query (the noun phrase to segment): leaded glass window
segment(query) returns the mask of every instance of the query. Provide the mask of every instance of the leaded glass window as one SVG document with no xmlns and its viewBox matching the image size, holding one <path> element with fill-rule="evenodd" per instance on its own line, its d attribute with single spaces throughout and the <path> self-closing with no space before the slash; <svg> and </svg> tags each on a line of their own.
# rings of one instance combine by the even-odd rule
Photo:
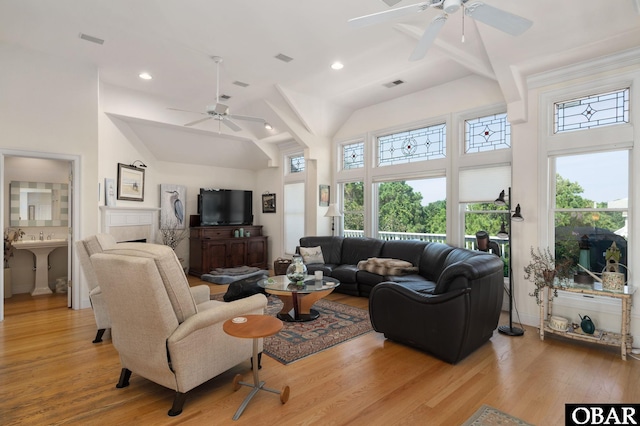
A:
<svg viewBox="0 0 640 426">
<path fill-rule="evenodd" d="M 444 123 L 423 128 L 400 132 L 389 135 L 378 137 L 378 165 L 383 166 L 394 165 L 427 160 L 442 159 L 446 157 L 446 127 Z"/>
<path fill-rule="evenodd" d="M 290 173 L 294 173 L 303 172 L 305 169 L 305 160 L 303 155 L 299 155 L 297 156 L 293 156 L 289 157 L 289 167 Z"/>
<path fill-rule="evenodd" d="M 622 90 L 588 96 L 564 102 L 555 103 L 554 126 L 555 133 L 600 127 L 629 122 L 629 89 L 627 88 Z"/>
<path fill-rule="evenodd" d="M 342 146 L 343 160 L 343 169 L 348 170 L 346 169 L 364 168 L 364 142 L 356 142 L 358 143 L 346 144 Z"/>
<path fill-rule="evenodd" d="M 511 130 L 506 113 L 501 113 L 477 118 L 465 121 L 465 153 L 476 153 L 503 149 L 507 149 L 511 147 Z"/>
</svg>

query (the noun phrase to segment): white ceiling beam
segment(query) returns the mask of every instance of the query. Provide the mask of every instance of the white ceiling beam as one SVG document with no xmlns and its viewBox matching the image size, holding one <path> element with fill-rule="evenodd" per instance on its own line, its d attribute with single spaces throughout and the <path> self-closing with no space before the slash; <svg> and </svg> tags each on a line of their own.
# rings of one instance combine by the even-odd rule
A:
<svg viewBox="0 0 640 426">
<path fill-rule="evenodd" d="M 476 74 L 493 80 L 497 79 L 490 62 L 485 54 L 475 56 L 468 53 L 450 43 L 445 42 L 441 37 L 435 39 L 434 44 L 441 52 L 452 60 L 463 66 Z M 417 40 L 421 38 L 424 31 L 425 30 L 412 25 L 398 23 L 400 24 L 393 25 L 395 29 Z"/>
</svg>

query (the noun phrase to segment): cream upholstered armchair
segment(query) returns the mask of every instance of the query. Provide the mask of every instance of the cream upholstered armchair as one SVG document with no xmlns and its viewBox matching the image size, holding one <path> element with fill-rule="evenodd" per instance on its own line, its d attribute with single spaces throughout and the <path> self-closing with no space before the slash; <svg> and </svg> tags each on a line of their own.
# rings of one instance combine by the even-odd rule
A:
<svg viewBox="0 0 640 426">
<path fill-rule="evenodd" d="M 120 249 L 125 248 L 131 243 L 122 243 L 118 244 L 110 234 L 102 233 L 75 242 L 76 252 L 89 289 L 89 296 L 97 327 L 97 332 L 93 343 L 97 343 L 101 342 L 105 331 L 111 329 L 111 323 L 102 292 L 98 284 L 96 275 L 90 260 L 91 255 L 108 251 L 116 248 Z M 207 285 L 189 287 L 197 305 L 209 300 L 209 289 Z"/>
<path fill-rule="evenodd" d="M 167 246 L 142 243 L 129 243 L 90 256 L 111 320 L 113 344 L 119 354 L 122 368 L 117 388 L 127 387 L 132 372 L 156 383 L 176 391 L 173 405 L 168 414 L 174 416 L 181 413 L 188 391 L 238 364 L 252 357 L 252 343 L 250 339 L 238 339 L 225 334 L 221 326 L 227 319 L 248 314 L 263 314 L 267 303 L 266 297 L 260 294 L 229 303 L 208 300 L 197 305 L 191 292 L 184 272 L 174 252 Z"/>
</svg>

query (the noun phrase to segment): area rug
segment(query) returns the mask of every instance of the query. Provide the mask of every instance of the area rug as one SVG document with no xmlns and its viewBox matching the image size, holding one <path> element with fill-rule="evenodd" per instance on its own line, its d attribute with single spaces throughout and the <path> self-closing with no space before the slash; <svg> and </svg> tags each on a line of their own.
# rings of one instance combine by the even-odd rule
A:
<svg viewBox="0 0 640 426">
<path fill-rule="evenodd" d="M 350 340 L 372 331 L 368 311 L 320 298 L 312 307 L 320 313 L 319 319 L 306 322 L 285 322 L 281 331 L 275 335 L 265 338 L 263 350 L 265 354 L 286 365 Z M 282 303 L 276 296 L 268 296 L 267 314 L 274 316 L 282 309 Z M 222 300 L 222 294 L 211 297 L 215 300 Z"/>
<path fill-rule="evenodd" d="M 523 426 L 534 426 L 529 423 L 523 421 L 488 405 L 483 405 L 461 426 L 495 426 L 493 425 L 508 426 L 514 425 Z"/>
</svg>

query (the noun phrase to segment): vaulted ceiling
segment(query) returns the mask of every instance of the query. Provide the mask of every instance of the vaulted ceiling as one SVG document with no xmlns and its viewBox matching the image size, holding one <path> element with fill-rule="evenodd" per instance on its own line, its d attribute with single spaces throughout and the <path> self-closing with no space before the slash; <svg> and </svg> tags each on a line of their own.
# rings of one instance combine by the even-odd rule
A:
<svg viewBox="0 0 640 426">
<path fill-rule="evenodd" d="M 475 74 L 498 83 L 507 105 L 516 105 L 526 97 L 526 76 L 640 46 L 640 0 L 484 0 L 488 4 L 533 21 L 532 27 L 516 38 L 456 12 L 452 14 L 422 61 L 408 61 L 420 35 L 439 11 L 434 8 L 364 28 L 353 28 L 346 23 L 351 18 L 413 4 L 410 0 L 401 1 L 391 7 L 382 0 L 264 1 L 222 0 L 1 0 L 0 5 L 0 40 L 70 61 L 94 65 L 106 90 L 130 92 L 156 106 L 143 115 L 120 109 L 105 101 L 103 109 L 118 126 L 127 126 L 159 160 L 255 169 L 266 166 L 276 144 L 309 137 L 330 138 L 355 110 Z M 216 64 L 211 56 L 223 57 L 220 69 L 220 95 L 228 95 L 229 113 L 263 118 L 275 128 L 267 131 L 259 122 L 234 120 L 243 130 L 236 132 L 212 119 L 186 128 L 184 124 L 202 118 L 207 105 L 216 104 Z M 80 38 L 80 33 L 103 40 L 102 45 Z M 335 60 L 344 63 L 344 69 L 337 71 L 329 68 Z M 137 76 L 144 70 L 154 78 L 146 81 Z M 280 54 L 293 59 L 288 62 L 275 58 Z M 398 79 L 405 83 L 385 87 Z"/>
</svg>

